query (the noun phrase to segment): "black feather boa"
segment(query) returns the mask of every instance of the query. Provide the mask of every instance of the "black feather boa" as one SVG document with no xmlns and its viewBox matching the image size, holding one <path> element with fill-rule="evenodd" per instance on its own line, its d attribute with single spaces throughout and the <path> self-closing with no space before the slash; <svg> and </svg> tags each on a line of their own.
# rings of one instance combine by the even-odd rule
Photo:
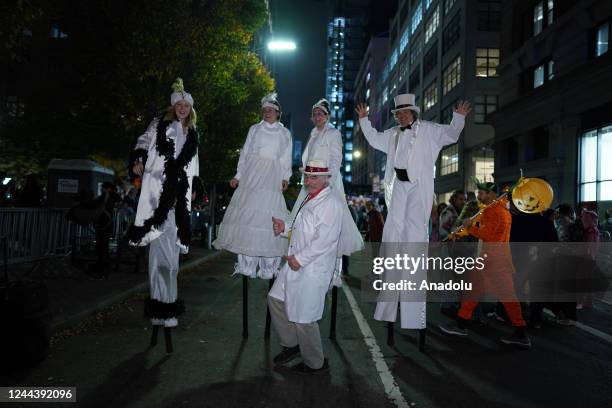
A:
<svg viewBox="0 0 612 408">
<path fill-rule="evenodd" d="M 174 158 L 175 147 L 174 140 L 166 138 L 166 129 L 173 122 L 160 120 L 157 127 L 156 144 L 156 149 L 160 157 L 164 156 L 164 177 L 158 205 L 150 219 L 145 220 L 142 226 L 131 225 L 127 235 L 131 242 L 140 243 L 143 237 L 154 227 L 158 229 L 164 224 L 171 209 L 175 206 L 175 219 L 178 230 L 177 234 L 180 241 L 183 245 L 188 246 L 191 238 L 191 219 L 188 209 L 188 204 L 186 195 L 189 187 L 189 182 L 185 168 L 197 153 L 198 145 L 198 135 L 194 128 L 189 129 L 185 143 L 178 157 Z"/>
<path fill-rule="evenodd" d="M 184 313 L 185 309 L 185 306 L 182 300 L 178 299 L 172 303 L 166 303 L 153 299 L 146 299 L 145 301 L 144 314 L 146 318 L 151 318 L 164 319 L 175 318 Z"/>
</svg>

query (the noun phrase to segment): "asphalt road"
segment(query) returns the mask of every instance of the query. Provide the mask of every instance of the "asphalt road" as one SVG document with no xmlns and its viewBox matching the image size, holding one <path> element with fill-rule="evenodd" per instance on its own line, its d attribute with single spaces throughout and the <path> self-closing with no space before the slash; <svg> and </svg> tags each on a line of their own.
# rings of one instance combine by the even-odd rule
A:
<svg viewBox="0 0 612 408">
<path fill-rule="evenodd" d="M 331 367 L 329 374 L 311 377 L 297 376 L 286 367 L 274 367 L 271 358 L 281 350 L 274 333 L 269 341 L 264 340 L 265 304 L 268 282 L 254 279 L 249 282 L 249 339 L 242 340 L 242 278 L 232 275 L 234 257 L 225 255 L 181 276 L 179 294 L 189 308 L 174 333 L 175 353 L 166 355 L 161 337 L 157 348 L 147 350 L 150 333 L 149 324 L 142 318 L 143 296 L 134 297 L 56 340 L 47 359 L 34 369 L 13 378 L 10 385 L 77 387 L 77 403 L 65 404 L 70 407 L 381 407 L 407 406 L 428 407 L 612 407 L 611 387 L 612 383 L 612 305 L 596 302 L 594 310 L 581 312 L 582 327 L 562 327 L 551 323 L 531 332 L 533 347 L 529 350 L 520 350 L 502 345 L 497 338 L 512 329 L 498 322 L 474 326 L 468 338 L 450 338 L 435 327 L 449 319 L 439 314 L 437 304 L 428 305 L 428 332 L 425 353 L 418 352 L 416 332 L 395 328 L 395 347 L 386 346 L 386 325 L 372 319 L 374 304 L 361 302 L 359 279 L 371 269 L 371 261 L 363 254 L 351 258 L 350 275 L 339 292 L 337 340 L 329 340 L 329 297 L 324 319 L 320 322 L 324 348 Z M 51 406 L 47 404 L 24 403 L 24 407 Z M 345 289 L 356 301 L 351 308 Z"/>
</svg>

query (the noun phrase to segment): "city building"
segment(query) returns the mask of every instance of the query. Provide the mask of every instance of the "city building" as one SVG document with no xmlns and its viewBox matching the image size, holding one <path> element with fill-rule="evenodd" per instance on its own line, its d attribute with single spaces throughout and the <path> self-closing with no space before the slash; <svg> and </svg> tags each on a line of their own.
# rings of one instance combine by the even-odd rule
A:
<svg viewBox="0 0 612 408">
<path fill-rule="evenodd" d="M 355 81 L 364 55 L 368 21 L 367 16 L 367 8 L 358 6 L 350 7 L 337 7 L 334 13 L 335 17 L 329 22 L 327 35 L 328 39 L 326 79 L 326 97 L 329 101 L 331 109 L 330 118 L 331 124 L 339 130 L 343 138 L 344 156 L 342 171 L 344 181 L 349 189 L 353 181 L 352 171 L 353 161 L 353 135 L 355 122 L 353 117 L 354 105 L 354 93 Z"/>
<path fill-rule="evenodd" d="M 370 118 L 375 128 L 381 128 L 383 124 L 380 110 L 377 105 L 379 91 L 376 85 L 383 72 L 388 52 L 388 33 L 384 36 L 372 37 L 369 42 L 355 84 L 355 104 L 366 103 L 371 113 Z M 370 148 L 365 138 L 355 136 L 353 144 L 353 164 L 352 168 L 353 184 L 360 185 L 366 185 L 371 184 L 374 192 L 380 191 L 381 174 L 384 174 L 385 157 L 384 153 Z"/>
<path fill-rule="evenodd" d="M 612 55 L 609 48 L 612 16 L 612 2 L 605 0 L 589 0 L 579 1 L 555 0 L 537 1 L 505 1 L 502 12 L 501 49 L 502 61 L 498 68 L 500 84 L 499 109 L 488 119 L 495 128 L 495 179 L 501 182 L 513 182 L 522 171 L 527 176 L 544 178 L 552 185 L 555 195 L 554 203 L 578 204 L 599 210 L 600 215 L 612 206 Z"/>
<path fill-rule="evenodd" d="M 495 140 L 493 127 L 487 123 L 488 116 L 497 109 L 499 80 L 497 70 L 500 60 L 499 39 L 501 0 L 401 0 L 389 27 L 388 50 L 382 75 L 377 79 L 377 101 L 370 105 L 370 117 L 381 117 L 381 122 L 376 126 L 381 130 L 394 126 L 395 122 L 391 111 L 394 105 L 393 97 L 400 93 L 414 93 L 423 119 L 446 124 L 450 122 L 454 105 L 465 98 L 474 104 L 474 113 L 468 117 L 463 135 L 458 143 L 444 148 L 437 160 L 435 190 L 439 201 L 447 201 L 453 190 L 460 189 L 474 190 L 473 176 L 481 180 L 492 181 L 494 160 L 493 145 Z M 371 184 L 382 177 L 385 169 L 368 175 Z M 362 60 L 362 71 L 368 63 L 367 59 Z M 362 133 L 357 133 L 356 138 L 364 139 Z"/>
</svg>

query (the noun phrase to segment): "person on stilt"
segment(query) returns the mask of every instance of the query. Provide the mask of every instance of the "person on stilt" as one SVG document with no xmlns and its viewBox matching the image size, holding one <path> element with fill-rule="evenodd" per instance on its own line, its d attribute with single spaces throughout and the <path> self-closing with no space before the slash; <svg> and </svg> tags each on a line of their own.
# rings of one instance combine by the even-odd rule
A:
<svg viewBox="0 0 612 408">
<path fill-rule="evenodd" d="M 193 98 L 184 88 L 182 81 L 179 77 L 173 85 L 174 92 L 170 96 L 171 105 L 164 114 L 152 121 L 143 135 L 139 137 L 131 153 L 128 169 L 133 177 L 142 177 L 141 191 L 135 221 L 128 231 L 128 238 L 131 245 L 138 246 L 149 246 L 149 274 L 150 298 L 145 301 L 145 315 L 149 317 L 154 328 L 152 344 L 156 343 L 156 335 L 159 327 L 165 327 L 167 351 L 172 352 L 170 329 L 178 325 L 178 317 L 184 310 L 184 303 L 178 299 L 177 281 L 180 253 L 187 253 L 191 237 L 191 191 L 193 177 L 199 175 L 198 146 L 199 137 L 196 128 L 196 114 L 193 108 L 194 102 Z"/>
<path fill-rule="evenodd" d="M 274 235 L 269 226 L 271 217 L 285 219 L 289 214 L 283 194 L 287 187 L 292 173 L 291 163 L 292 143 L 290 131 L 280 122 L 282 110 L 275 93 L 262 98 L 262 120 L 249 128 L 245 143 L 241 151 L 236 174 L 230 182 L 230 186 L 236 189 L 219 228 L 218 238 L 212 243 L 216 249 L 223 249 L 238 255 L 234 273 L 254 278 L 271 279 L 277 274 L 281 259 L 287 249 L 287 241 Z"/>
</svg>

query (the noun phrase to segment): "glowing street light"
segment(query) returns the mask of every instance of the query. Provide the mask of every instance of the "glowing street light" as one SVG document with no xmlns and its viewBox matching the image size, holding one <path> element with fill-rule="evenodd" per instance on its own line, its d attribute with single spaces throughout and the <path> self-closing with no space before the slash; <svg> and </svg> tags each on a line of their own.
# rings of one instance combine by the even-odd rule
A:
<svg viewBox="0 0 612 408">
<path fill-rule="evenodd" d="M 361 156 L 362 155 L 360 151 L 359 150 L 355 150 L 353 153 L 353 157 L 357 159 L 359 159 Z"/>
<path fill-rule="evenodd" d="M 269 51 L 293 51 L 297 48 L 295 42 L 291 41 L 274 40 L 269 42 L 268 42 L 267 46 Z"/>
</svg>

